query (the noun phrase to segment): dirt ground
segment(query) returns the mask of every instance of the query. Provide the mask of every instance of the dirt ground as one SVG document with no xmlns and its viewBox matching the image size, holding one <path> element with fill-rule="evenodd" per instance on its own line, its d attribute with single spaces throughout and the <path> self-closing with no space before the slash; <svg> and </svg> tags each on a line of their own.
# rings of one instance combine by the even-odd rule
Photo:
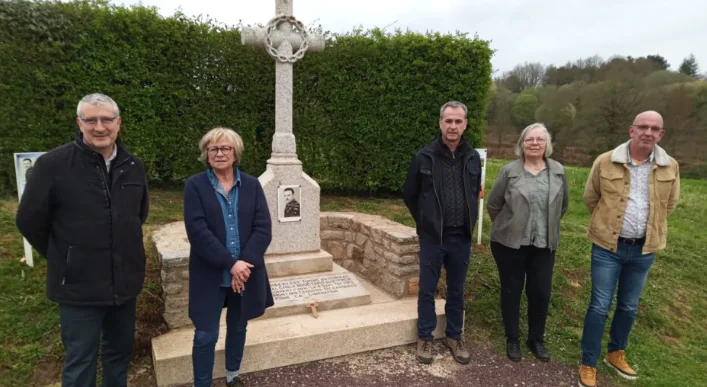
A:
<svg viewBox="0 0 707 387">
<path fill-rule="evenodd" d="M 415 360 L 415 344 L 285 367 L 246 374 L 242 376 L 247 386 L 258 387 L 309 386 L 313 387 L 384 386 L 426 387 L 439 386 L 460 387 L 477 386 L 520 387 L 543 386 L 577 386 L 576 369 L 554 362 L 544 363 L 537 360 L 523 347 L 524 359 L 517 364 L 495 353 L 486 343 L 466 343 L 472 357 L 469 365 L 460 365 L 454 361 L 448 349 L 438 339 L 433 346 L 434 362 L 430 365 L 424 365 Z M 133 387 L 155 387 L 156 383 L 150 357 L 142 357 L 131 365 L 128 386 Z M 43 364 L 33 378 L 32 386 L 60 387 L 61 362 L 56 361 Z M 611 381 L 599 374 L 599 381 L 602 387 L 612 386 Z M 212 386 L 225 386 L 225 379 L 216 379 Z M 178 387 L 186 387 L 191 385 L 185 384 Z"/>
<path fill-rule="evenodd" d="M 415 345 L 410 345 L 296 365 L 246 374 L 243 378 L 247 386 L 258 387 L 307 386 L 317 387 L 376 386 L 404 386 L 409 387 L 444 386 L 498 386 L 519 387 L 542 386 L 576 386 L 576 369 L 555 362 L 543 363 L 536 360 L 524 349 L 524 360 L 516 364 L 497 354 L 486 344 L 466 343 L 472 357 L 469 365 L 460 365 L 453 360 L 448 349 L 438 340 L 433 345 L 434 364 L 424 365 L 415 360 Z M 132 364 L 129 379 L 129 387 L 156 387 L 150 357 L 143 357 Z M 49 378 L 34 378 L 34 386 L 60 387 L 59 379 L 61 363 L 43 368 Z M 212 386 L 225 386 L 224 379 L 216 379 Z M 600 374 L 601 387 L 610 385 L 608 381 L 602 379 Z M 188 387 L 188 383 L 179 387 Z"/>
</svg>

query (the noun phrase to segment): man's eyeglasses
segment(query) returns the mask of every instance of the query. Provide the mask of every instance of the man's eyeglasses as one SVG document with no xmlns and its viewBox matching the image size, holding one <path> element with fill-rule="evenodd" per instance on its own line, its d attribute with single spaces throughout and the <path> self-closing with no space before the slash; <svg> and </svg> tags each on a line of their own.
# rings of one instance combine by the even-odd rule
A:
<svg viewBox="0 0 707 387">
<path fill-rule="evenodd" d="M 83 118 L 79 117 L 79 119 L 89 126 L 96 126 L 99 122 L 105 126 L 109 125 L 113 123 L 114 123 L 117 118 L 117 116 L 113 116 L 115 117 L 95 117 Z"/>
<path fill-rule="evenodd" d="M 659 132 L 663 130 L 663 128 L 657 126 L 641 125 L 631 125 L 635 128 L 642 132 L 644 132 L 650 129 L 652 133 L 653 132 Z"/>
<path fill-rule="evenodd" d="M 209 155 L 213 156 L 217 155 L 220 150 L 223 155 L 229 155 L 232 151 L 234 148 L 230 146 L 224 146 L 220 147 L 211 147 L 207 149 Z"/>
<path fill-rule="evenodd" d="M 532 144 L 533 142 L 537 142 L 538 144 L 542 144 L 546 142 L 546 139 L 544 138 L 539 138 L 527 137 L 529 138 L 525 138 L 524 141 L 527 144 Z"/>
</svg>

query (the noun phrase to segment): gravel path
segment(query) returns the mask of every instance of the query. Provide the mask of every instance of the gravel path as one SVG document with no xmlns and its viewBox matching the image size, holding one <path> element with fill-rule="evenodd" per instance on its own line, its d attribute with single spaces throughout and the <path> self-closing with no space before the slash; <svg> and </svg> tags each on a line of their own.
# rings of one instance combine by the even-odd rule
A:
<svg viewBox="0 0 707 387">
<path fill-rule="evenodd" d="M 576 370 L 555 362 L 544 363 L 537 361 L 528 351 L 524 351 L 524 360 L 517 364 L 497 355 L 487 345 L 466 343 L 472 357 L 470 365 L 460 365 L 454 361 L 448 349 L 437 339 L 433 345 L 434 363 L 430 365 L 423 365 L 415 359 L 415 345 L 411 345 L 291 366 L 248 374 L 242 376 L 248 387 L 319 386 L 323 387 L 370 386 L 408 386 L 412 387 L 441 386 L 500 386 L 519 387 L 542 386 L 576 386 Z M 222 378 L 214 382 L 213 386 L 225 386 Z"/>
</svg>

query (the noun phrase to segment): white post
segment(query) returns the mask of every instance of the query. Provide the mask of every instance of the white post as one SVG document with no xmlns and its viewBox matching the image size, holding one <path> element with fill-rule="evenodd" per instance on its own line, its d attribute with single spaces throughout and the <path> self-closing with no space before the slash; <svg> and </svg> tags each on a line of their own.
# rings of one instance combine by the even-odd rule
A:
<svg viewBox="0 0 707 387">
<path fill-rule="evenodd" d="M 486 171 L 487 149 L 477 149 L 481 157 L 482 164 L 481 183 L 481 191 L 479 195 L 479 205 L 477 225 L 478 225 L 477 240 L 477 244 L 481 244 L 482 242 L 483 214 L 484 210 L 484 202 L 485 180 Z"/>
<path fill-rule="evenodd" d="M 31 170 L 38 157 L 46 152 L 28 152 L 26 153 L 14 153 L 15 168 L 18 196 L 18 200 L 21 200 L 25 185 L 29 174 L 27 170 Z M 32 247 L 27 240 L 23 238 L 24 254 L 24 260 L 27 265 L 31 267 L 34 267 L 33 260 Z"/>
</svg>

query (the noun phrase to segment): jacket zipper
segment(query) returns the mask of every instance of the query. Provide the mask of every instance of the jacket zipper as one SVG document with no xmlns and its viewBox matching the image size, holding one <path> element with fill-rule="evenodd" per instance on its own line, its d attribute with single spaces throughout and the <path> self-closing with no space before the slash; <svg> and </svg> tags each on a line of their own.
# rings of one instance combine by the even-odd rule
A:
<svg viewBox="0 0 707 387">
<path fill-rule="evenodd" d="M 441 206 L 441 202 L 438 194 L 436 188 L 434 176 L 434 172 L 435 168 L 434 167 L 435 161 L 434 157 L 431 157 L 432 161 L 432 171 L 433 175 L 432 176 L 433 190 L 438 203 L 440 214 L 440 245 L 443 246 L 443 211 Z"/>
<path fill-rule="evenodd" d="M 61 284 L 64 285 L 65 285 L 66 277 L 68 273 L 68 268 L 69 270 L 71 259 L 70 261 L 71 255 L 72 246 L 69 246 L 68 248 L 66 261 L 65 264 L 65 268 L 64 273 Z"/>
<path fill-rule="evenodd" d="M 100 164 L 98 164 L 95 166 L 99 169 L 99 173 L 103 182 L 105 195 L 108 211 L 111 232 L 110 233 L 110 239 L 111 261 L 111 270 L 113 289 L 114 302 L 117 297 L 115 293 L 115 276 L 113 268 L 113 235 L 112 208 L 110 187 L 107 180 L 106 174 L 107 170 L 102 168 Z"/>
<path fill-rule="evenodd" d="M 470 234 L 473 238 L 473 235 L 474 231 L 472 226 L 474 223 L 470 213 L 472 208 L 469 201 L 469 194 L 465 192 L 465 198 L 467 205 L 467 215 L 469 218 Z M 467 173 L 468 175 L 467 169 L 467 165 L 469 161 L 473 156 L 473 152 L 472 155 L 467 158 L 462 162 L 464 163 L 463 168 L 463 179 L 462 184 L 464 184 L 464 180 L 465 176 L 468 180 Z M 474 187 L 470 187 L 471 190 Z M 477 196 L 478 198 L 478 194 L 477 192 Z"/>
</svg>

